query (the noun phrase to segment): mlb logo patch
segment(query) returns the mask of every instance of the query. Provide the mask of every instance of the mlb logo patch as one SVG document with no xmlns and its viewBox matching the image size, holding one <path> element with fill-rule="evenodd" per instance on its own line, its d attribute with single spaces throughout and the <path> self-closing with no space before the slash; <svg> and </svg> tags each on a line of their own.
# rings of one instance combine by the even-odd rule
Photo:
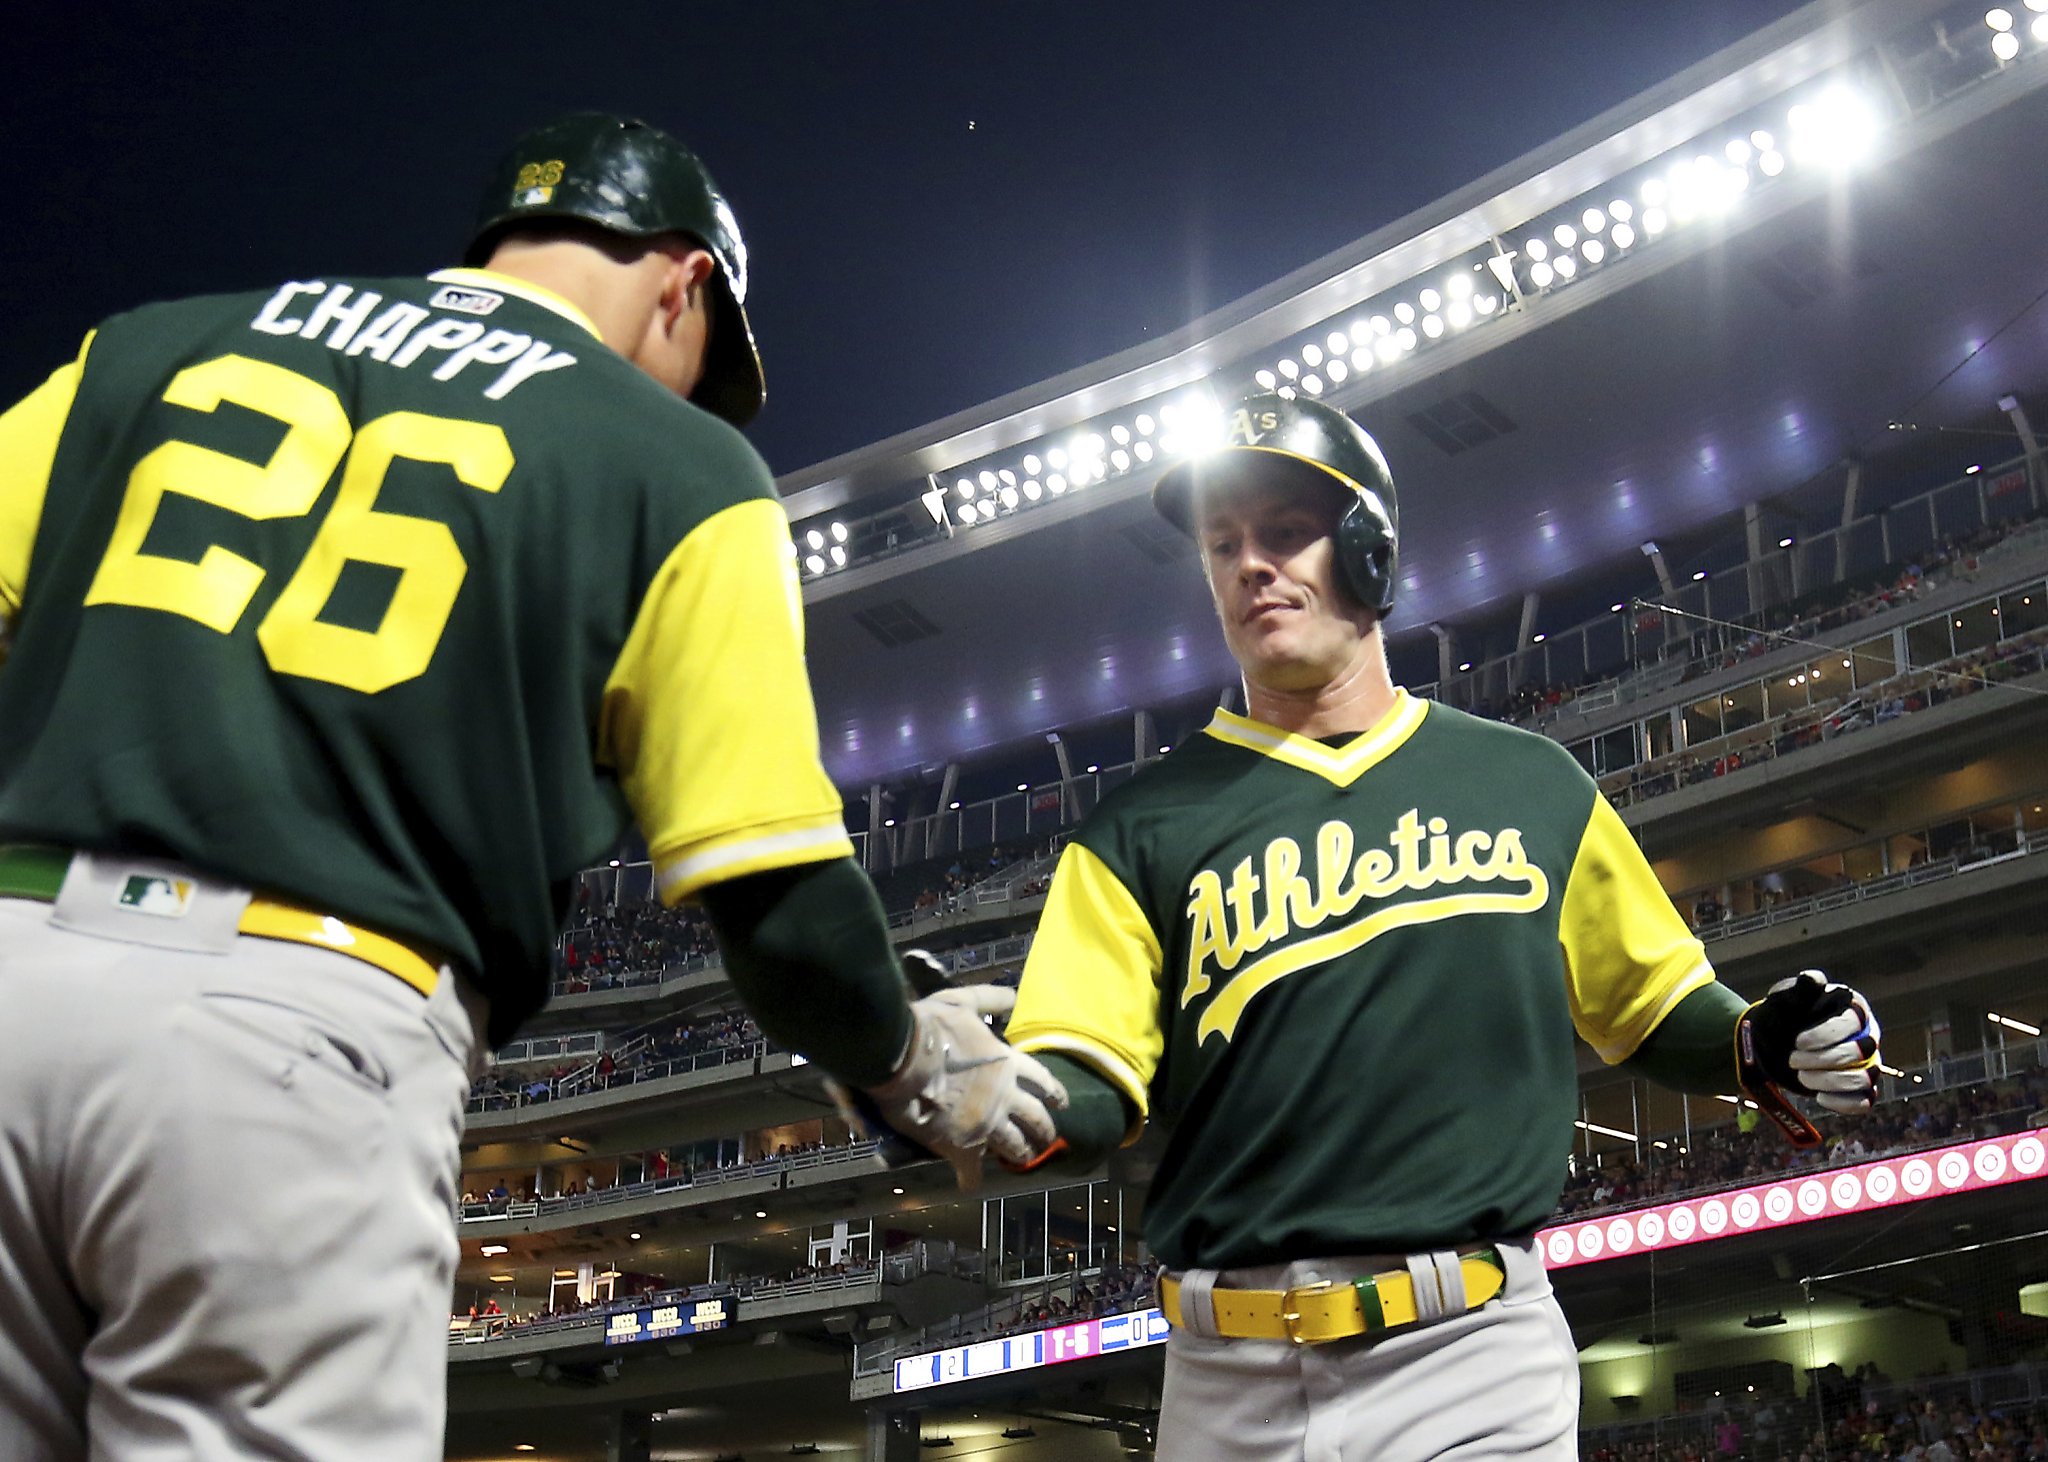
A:
<svg viewBox="0 0 2048 1462">
<path fill-rule="evenodd" d="M 450 285 L 441 288 L 430 300 L 431 307 L 483 316 L 491 314 L 503 303 L 502 297 L 489 291 Z"/>
<path fill-rule="evenodd" d="M 550 186 L 537 186 L 518 190 L 513 197 L 514 206 L 527 207 L 545 204 L 552 199 L 554 188 Z"/>
<path fill-rule="evenodd" d="M 115 902 L 117 907 L 127 911 L 164 918 L 183 918 L 190 910 L 196 887 L 194 881 L 132 874 L 123 883 L 116 895 Z"/>
</svg>

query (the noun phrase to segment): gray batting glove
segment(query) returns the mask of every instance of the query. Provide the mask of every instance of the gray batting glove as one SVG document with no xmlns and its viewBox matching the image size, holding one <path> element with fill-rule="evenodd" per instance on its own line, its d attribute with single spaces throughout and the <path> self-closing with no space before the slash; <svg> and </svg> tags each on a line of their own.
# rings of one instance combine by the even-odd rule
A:
<svg viewBox="0 0 2048 1462">
<path fill-rule="evenodd" d="M 893 1131 L 952 1164 L 962 1190 L 978 1188 L 984 1153 L 1020 1167 L 1028 1165 L 1058 1139 L 1052 1112 L 1067 1107 L 1068 1097 L 1063 1085 L 1036 1059 L 1007 1045 L 986 1023 L 987 1016 L 1006 1016 L 1015 1004 L 1016 991 L 1003 987 L 981 985 L 943 989 L 912 1003 L 913 1028 L 909 1047 L 896 1073 L 884 1084 L 865 1089 L 879 1115 Z"/>
</svg>

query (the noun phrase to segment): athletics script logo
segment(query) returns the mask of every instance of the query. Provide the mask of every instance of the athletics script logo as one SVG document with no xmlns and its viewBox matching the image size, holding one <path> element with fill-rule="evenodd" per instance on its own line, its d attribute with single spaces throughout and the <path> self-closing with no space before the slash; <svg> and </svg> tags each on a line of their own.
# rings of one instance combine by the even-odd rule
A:
<svg viewBox="0 0 2048 1462">
<path fill-rule="evenodd" d="M 1452 836 L 1446 819 L 1402 813 L 1384 846 L 1355 851 L 1356 834 L 1349 823 L 1326 821 L 1316 835 L 1313 868 L 1306 867 L 1301 844 L 1283 835 L 1266 844 L 1260 872 L 1250 856 L 1239 860 L 1226 880 L 1214 869 L 1202 869 L 1189 883 L 1190 948 L 1179 1004 L 1183 1008 L 1222 978 L 1222 986 L 1198 1022 L 1198 1044 L 1217 1034 L 1230 1041 L 1251 999 L 1290 975 L 1350 954 L 1391 930 L 1473 914 L 1534 912 L 1548 902 L 1549 880 L 1526 854 L 1520 829 L 1472 830 Z M 1396 894 L 1476 884 L 1506 884 L 1513 888 L 1457 892 L 1381 905 L 1360 917 L 1246 963 L 1247 957 L 1296 933 L 1348 918 L 1367 900 L 1382 901 Z"/>
</svg>

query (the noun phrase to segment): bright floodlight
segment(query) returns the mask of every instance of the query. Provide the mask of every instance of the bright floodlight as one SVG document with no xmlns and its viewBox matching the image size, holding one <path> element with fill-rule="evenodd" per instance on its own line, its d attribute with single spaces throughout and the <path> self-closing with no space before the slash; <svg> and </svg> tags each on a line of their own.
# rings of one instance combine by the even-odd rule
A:
<svg viewBox="0 0 2048 1462">
<path fill-rule="evenodd" d="M 1379 340 L 1375 346 L 1376 353 L 1382 362 L 1389 363 L 1396 359 L 1401 351 L 1397 341 L 1390 336 Z"/>
<path fill-rule="evenodd" d="M 1553 269 L 1547 262 L 1538 261 L 1531 266 L 1530 273 L 1531 283 L 1538 288 L 1545 288 L 1552 284 L 1555 277 Z"/>
<path fill-rule="evenodd" d="M 1776 177 L 1782 173 L 1786 164 L 1783 154 L 1771 149 L 1761 154 L 1758 164 L 1760 170 L 1766 177 Z"/>
<path fill-rule="evenodd" d="M 1372 329 L 1369 321 L 1362 317 L 1353 321 L 1348 328 L 1349 339 L 1353 346 L 1366 346 L 1372 337 Z"/>
<path fill-rule="evenodd" d="M 2016 57 L 2020 49 L 2019 37 L 2011 32 L 2001 32 L 1994 35 L 1991 48 L 1995 57 L 2001 61 L 2010 61 Z"/>
<path fill-rule="evenodd" d="M 1418 340 L 1415 330 L 1411 327 L 1403 326 L 1394 338 L 1402 351 L 1410 351 L 1416 348 Z"/>
<path fill-rule="evenodd" d="M 1985 24 L 1996 32 L 2010 32 L 2014 25 L 2014 19 L 2010 11 L 2001 7 L 1988 10 L 1985 15 Z"/>
<path fill-rule="evenodd" d="M 1608 214 L 1617 223 L 1627 223 L 1634 217 L 1634 211 L 1632 205 L 1625 199 L 1615 199 L 1608 206 Z"/>
<path fill-rule="evenodd" d="M 1476 287 L 1472 272 L 1462 270 L 1447 278 L 1444 291 L 1450 299 L 1455 300 L 1470 298 Z"/>
<path fill-rule="evenodd" d="M 1751 133 L 1749 140 L 1759 153 L 1775 150 L 1775 142 L 1771 133 L 1764 130 L 1756 130 Z"/>
<path fill-rule="evenodd" d="M 806 533 L 806 541 L 809 548 L 813 550 L 822 550 L 825 545 L 825 537 L 819 530 L 811 529 Z"/>
<path fill-rule="evenodd" d="M 1826 91 L 1810 102 L 1792 107 L 1787 115 L 1792 134 L 1791 155 L 1797 161 L 1840 167 L 1853 164 L 1867 154 L 1880 121 L 1866 98 L 1846 87 L 1837 86 Z"/>
<path fill-rule="evenodd" d="M 1141 440 L 1135 444 L 1133 450 L 1138 461 L 1142 463 L 1150 461 L 1154 454 L 1154 448 L 1149 441 Z"/>
<path fill-rule="evenodd" d="M 963 500 L 971 499 L 975 491 L 975 485 L 970 479 L 962 478 L 957 481 L 956 486 L 959 495 Z"/>
<path fill-rule="evenodd" d="M 1006 486 L 1015 486 L 1018 480 L 1014 472 L 1006 468 L 998 470 L 998 476 L 1001 483 Z"/>
<path fill-rule="evenodd" d="M 1063 493 L 1067 487 L 1066 479 L 1060 473 L 1054 472 L 1047 477 L 1046 486 L 1049 492 L 1055 496 Z"/>
<path fill-rule="evenodd" d="M 1068 455 L 1065 449 L 1060 446 L 1049 447 L 1046 457 L 1048 465 L 1056 469 L 1064 468 L 1068 461 Z"/>
<path fill-rule="evenodd" d="M 1447 322 L 1453 329 L 1461 329 L 1470 323 L 1473 317 L 1471 304 L 1466 300 L 1460 299 L 1451 302 L 1446 311 Z"/>
<path fill-rule="evenodd" d="M 1303 390 L 1307 391 L 1310 395 L 1320 395 L 1323 389 L 1322 379 L 1316 373 L 1310 373 L 1302 378 L 1301 385 Z"/>
<path fill-rule="evenodd" d="M 1189 454 L 1208 453 L 1222 446 L 1226 438 L 1227 420 L 1221 407 L 1204 391 L 1197 389 L 1178 398 L 1179 416 L 1179 435 L 1184 448 Z"/>
<path fill-rule="evenodd" d="M 1022 490 L 1024 496 L 1027 500 L 1035 502 L 1042 497 L 1042 487 L 1037 479 L 1028 479 L 1023 483 Z"/>
<path fill-rule="evenodd" d="M 1331 332 L 1326 341 L 1327 350 L 1332 357 L 1338 356 L 1349 350 L 1350 344 L 1345 332 L 1339 330 Z"/>
<path fill-rule="evenodd" d="M 1427 287 L 1420 291 L 1418 298 L 1422 309 L 1426 312 L 1433 312 L 1439 309 L 1442 303 L 1442 296 L 1436 289 Z"/>
<path fill-rule="evenodd" d="M 1371 326 L 1374 333 L 1377 337 L 1385 338 L 1391 334 L 1392 324 L 1385 315 L 1374 315 L 1371 320 Z"/>
<path fill-rule="evenodd" d="M 1300 366 L 1293 360 L 1290 358 L 1281 360 L 1278 364 L 1279 374 L 1291 381 L 1297 378 L 1300 373 Z"/>
<path fill-rule="evenodd" d="M 1560 249 L 1570 248 L 1576 243 L 1578 236 L 1577 231 L 1569 223 L 1561 223 L 1553 229 L 1552 236 Z"/>
<path fill-rule="evenodd" d="M 1152 435 L 1155 429 L 1155 422 L 1152 416 L 1142 412 L 1135 419 L 1136 430 L 1141 437 L 1148 437 Z"/>
<path fill-rule="evenodd" d="M 1444 333 L 1444 323 L 1439 315 L 1431 314 L 1424 317 L 1422 323 L 1423 333 L 1431 339 L 1439 338 Z"/>
<path fill-rule="evenodd" d="M 1278 381 L 1276 375 L 1272 370 L 1262 368 L 1255 372 L 1255 380 L 1265 391 L 1272 391 L 1277 387 Z"/>
<path fill-rule="evenodd" d="M 1645 181 L 1641 190 L 1642 201 L 1646 206 L 1655 207 L 1666 202 L 1668 195 L 1668 187 L 1663 179 L 1653 177 Z"/>
<path fill-rule="evenodd" d="M 848 540 L 849 532 L 847 525 L 843 522 L 835 521 L 830 526 L 830 535 L 834 542 L 843 544 Z"/>
<path fill-rule="evenodd" d="M 1131 439 L 1129 429 L 1121 424 L 1117 424 L 1112 427 L 1111 438 L 1117 445 L 1127 445 Z"/>
<path fill-rule="evenodd" d="M 1035 476 L 1041 471 L 1042 465 L 1040 458 L 1035 454 L 1027 453 L 1023 459 L 1022 465 L 1026 474 Z"/>
<path fill-rule="evenodd" d="M 1350 357 L 1350 365 L 1353 370 L 1361 373 L 1369 370 L 1372 362 L 1372 353 L 1369 347 L 1362 345 L 1353 351 Z"/>
<path fill-rule="evenodd" d="M 1590 238 L 1585 240 L 1581 246 L 1581 252 L 1588 263 L 1597 264 L 1604 260 L 1605 248 L 1599 239 Z"/>
<path fill-rule="evenodd" d="M 1111 464 L 1115 471 L 1122 472 L 1128 470 L 1131 460 L 1129 453 L 1120 447 L 1112 451 L 1110 458 Z"/>
<path fill-rule="evenodd" d="M 1017 489 L 1005 486 L 1001 491 L 1000 498 L 1004 509 L 1015 510 L 1019 502 L 1019 495 Z"/>
<path fill-rule="evenodd" d="M 1607 216 L 1600 208 L 1588 207 L 1581 216 L 1581 226 L 1589 235 L 1603 231 L 1607 224 Z"/>
<path fill-rule="evenodd" d="M 2048 42 L 2048 14 L 2036 16 L 2030 25 L 2030 33 L 2037 42 Z M 2043 1 L 2048 4 L 2048 0 Z"/>
<path fill-rule="evenodd" d="M 1738 167 L 1746 165 L 1752 154 L 1751 144 L 1745 139 L 1738 138 L 1729 140 L 1724 149 L 1724 155 L 1730 164 Z"/>
<path fill-rule="evenodd" d="M 1085 438 L 1083 443 L 1089 456 L 1100 458 L 1105 449 L 1106 444 L 1103 438 L 1098 434 L 1091 433 Z"/>
<path fill-rule="evenodd" d="M 830 549 L 831 561 L 834 567 L 844 567 L 847 561 L 847 551 L 843 546 L 835 545 Z"/>
<path fill-rule="evenodd" d="M 814 575 L 823 573 L 827 562 L 821 554 L 812 554 L 805 559 L 805 567 Z"/>
<path fill-rule="evenodd" d="M 1555 263 L 1555 268 L 1558 276 L 1562 279 L 1569 280 L 1575 276 L 1577 269 L 1577 261 L 1571 254 L 1560 254 Z"/>
<path fill-rule="evenodd" d="M 1480 296 L 1475 300 L 1475 305 L 1480 315 L 1487 316 L 1494 312 L 1497 306 L 1497 297 L 1489 294 Z"/>
<path fill-rule="evenodd" d="M 984 469 L 979 475 L 980 486 L 985 490 L 992 491 L 999 486 L 999 480 L 994 471 Z"/>
<path fill-rule="evenodd" d="M 1636 237 L 1634 228 L 1629 223 L 1616 223 L 1613 228 L 1611 238 L 1615 246 L 1620 249 L 1626 249 L 1632 246 Z"/>
<path fill-rule="evenodd" d="M 1653 238 L 1664 231 L 1668 221 L 1662 208 L 1650 207 L 1645 210 L 1642 219 L 1644 234 Z"/>
<path fill-rule="evenodd" d="M 1313 368 L 1320 365 L 1323 359 L 1323 353 L 1320 347 L 1313 343 L 1308 343 L 1302 347 L 1301 355 L 1304 365 Z"/>
<path fill-rule="evenodd" d="M 1541 238 L 1532 236 L 1524 243 L 1524 253 L 1531 261 L 1538 262 L 1545 260 L 1549 252 L 1547 243 Z"/>
<path fill-rule="evenodd" d="M 1336 384 L 1345 380 L 1349 373 L 1349 368 L 1345 361 L 1342 357 L 1334 356 L 1327 363 L 1325 369 L 1331 383 Z"/>
<path fill-rule="evenodd" d="M 1396 304 L 1394 311 L 1395 319 L 1405 326 L 1413 323 L 1416 317 L 1416 311 L 1410 303 L 1403 301 Z"/>
</svg>

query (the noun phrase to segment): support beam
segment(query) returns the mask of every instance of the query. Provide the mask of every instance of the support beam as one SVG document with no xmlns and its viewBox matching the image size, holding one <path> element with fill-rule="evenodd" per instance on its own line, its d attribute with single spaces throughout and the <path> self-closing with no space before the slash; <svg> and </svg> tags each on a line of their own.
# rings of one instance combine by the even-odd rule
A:
<svg viewBox="0 0 2048 1462">
<path fill-rule="evenodd" d="M 1863 480 L 1863 462 L 1857 458 L 1851 458 L 1846 461 L 1841 522 L 1842 531 L 1836 535 L 1834 581 L 1839 583 L 1847 580 L 1849 569 L 1849 546 L 1847 530 L 1859 515 L 1861 489 Z"/>
<path fill-rule="evenodd" d="M 1455 673 L 1457 664 L 1456 631 L 1452 626 L 1432 621 L 1428 627 L 1436 639 L 1438 651 L 1438 681 L 1440 685 L 1448 683 Z"/>
<path fill-rule="evenodd" d="M 958 851 L 957 827 L 951 849 L 941 846 L 946 826 L 956 826 L 944 820 L 957 788 L 959 764 L 948 762 L 945 767 L 939 791 L 934 816 L 928 823 L 925 856 L 930 859 L 948 851 Z"/>
<path fill-rule="evenodd" d="M 865 1462 L 916 1462 L 920 1448 L 919 1412 L 876 1408 L 867 1412 L 867 1430 Z"/>
<path fill-rule="evenodd" d="M 1156 758 L 1158 744 L 1156 728 L 1151 712 L 1141 709 L 1135 712 L 1133 720 L 1134 750 L 1133 763 L 1142 766 L 1147 760 Z"/>
<path fill-rule="evenodd" d="M 1678 590 L 1659 546 L 1655 541 L 1649 541 L 1641 544 L 1641 552 L 1651 561 L 1663 595 L 1668 599 L 1675 598 Z"/>
<path fill-rule="evenodd" d="M 651 1462 L 652 1414 L 645 1409 L 631 1408 L 614 1412 L 609 1419 L 606 1447 L 606 1462 Z"/>
<path fill-rule="evenodd" d="M 1760 504 L 1753 501 L 1743 505 L 1746 551 L 1745 573 L 1750 610 L 1754 614 L 1763 607 L 1765 582 L 1763 569 L 1764 543 Z"/>
<path fill-rule="evenodd" d="M 1059 771 L 1061 819 L 1062 824 L 1077 819 L 1079 814 L 1073 787 L 1073 772 L 1067 748 L 1058 732 L 1047 732 L 1046 737 L 1054 752 Z"/>
<path fill-rule="evenodd" d="M 868 820 L 867 854 L 866 865 L 870 872 L 880 872 L 893 865 L 893 858 L 884 858 L 878 850 L 878 846 L 893 846 L 893 838 L 884 844 L 884 789 L 878 781 L 871 784 L 867 792 Z"/>
<path fill-rule="evenodd" d="M 2048 496 L 2048 484 L 2044 479 L 2042 450 L 2023 405 L 2015 394 L 2000 397 L 1998 404 L 2013 424 L 2026 452 L 2030 502 L 2038 508 Z"/>
</svg>

